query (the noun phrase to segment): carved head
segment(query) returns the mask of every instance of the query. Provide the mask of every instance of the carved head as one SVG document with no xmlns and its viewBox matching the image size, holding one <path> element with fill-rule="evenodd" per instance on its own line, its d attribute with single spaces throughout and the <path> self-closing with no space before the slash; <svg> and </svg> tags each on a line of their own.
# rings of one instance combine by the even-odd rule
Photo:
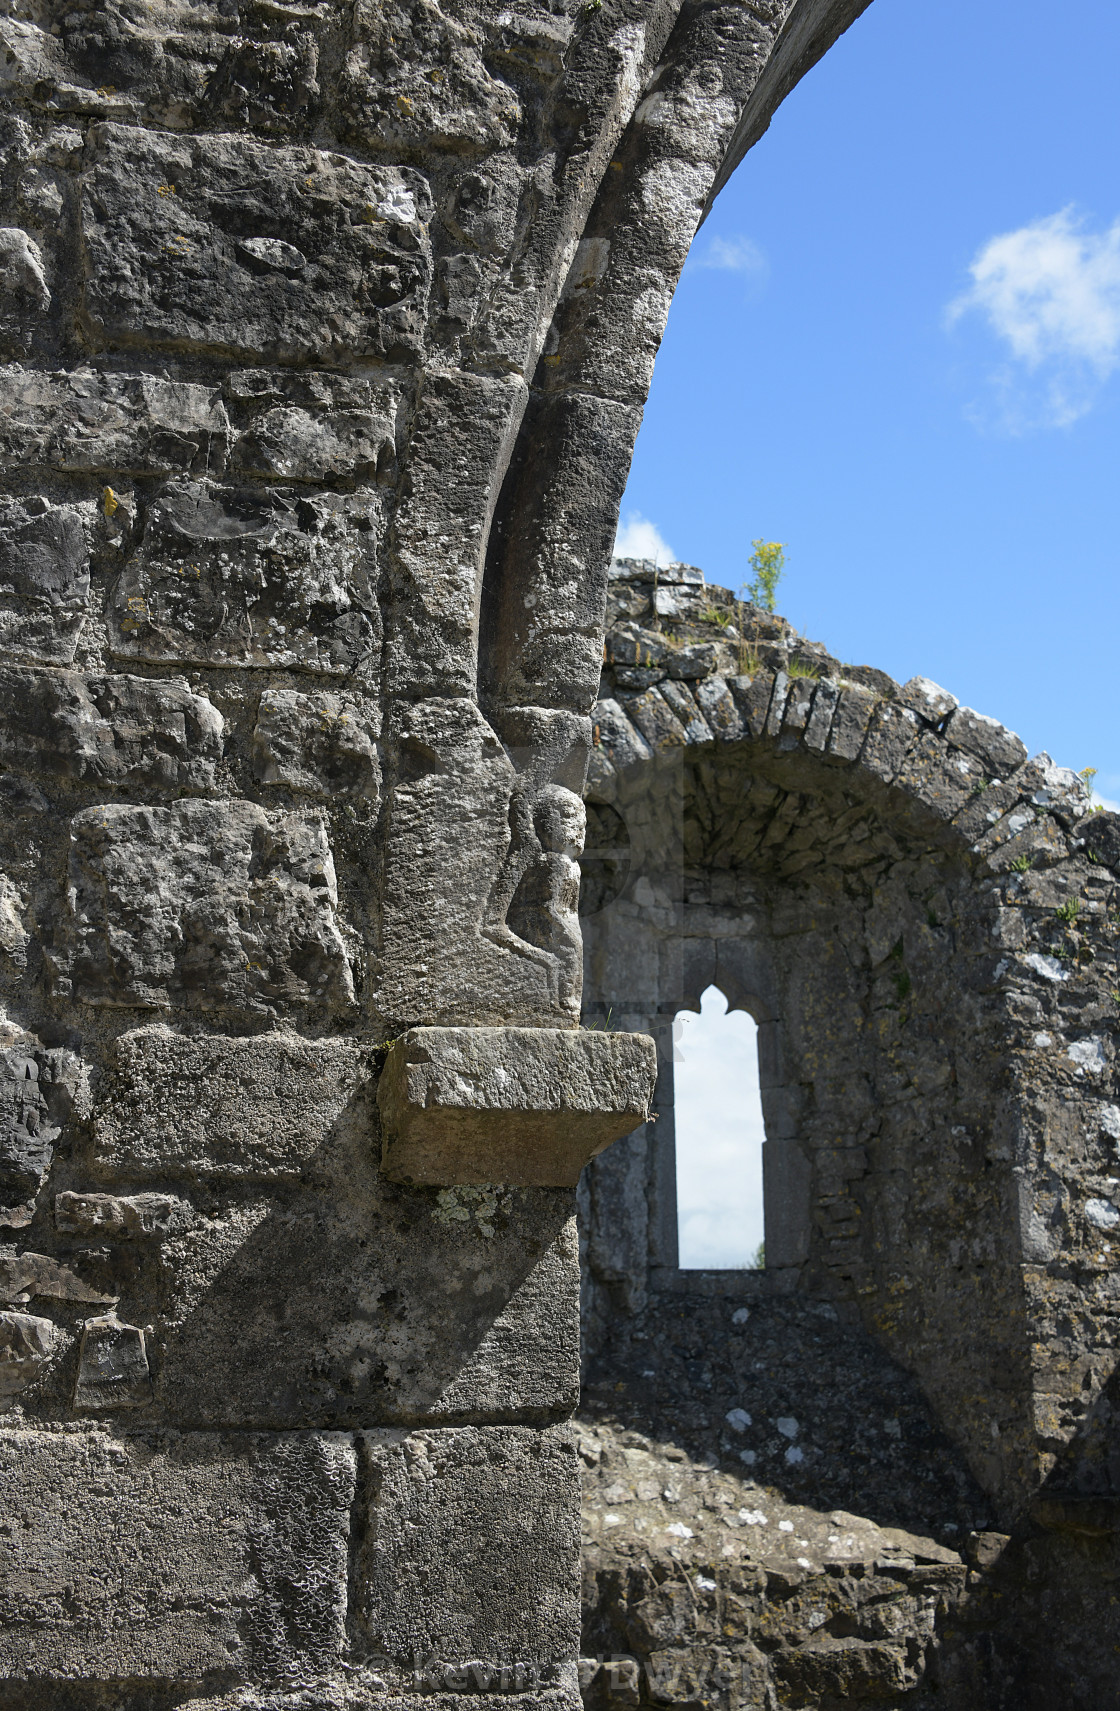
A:
<svg viewBox="0 0 1120 1711">
<path fill-rule="evenodd" d="M 552 784 L 545 787 L 535 800 L 533 812 L 535 830 L 543 849 L 548 852 L 562 854 L 574 858 L 583 852 L 586 830 L 586 817 L 584 805 L 580 797 L 560 785 Z"/>
</svg>

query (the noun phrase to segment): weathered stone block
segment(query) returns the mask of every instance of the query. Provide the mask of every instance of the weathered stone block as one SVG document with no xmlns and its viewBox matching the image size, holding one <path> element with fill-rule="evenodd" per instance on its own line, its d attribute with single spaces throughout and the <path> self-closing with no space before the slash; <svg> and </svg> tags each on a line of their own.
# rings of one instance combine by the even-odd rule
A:
<svg viewBox="0 0 1120 1711">
<path fill-rule="evenodd" d="M 1027 761 L 1027 747 L 1019 737 L 995 720 L 966 707 L 956 707 L 946 726 L 945 735 L 950 744 L 977 757 L 1000 779 L 1008 778 Z"/>
<path fill-rule="evenodd" d="M 204 1010 L 226 1007 L 248 1014 L 271 1015 L 292 1007 L 319 1009 L 350 1004 L 353 994 L 349 965 L 334 914 L 336 893 L 334 869 L 324 825 L 316 815 L 289 814 L 271 817 L 253 803 L 183 800 L 166 809 L 108 805 L 81 812 L 71 822 L 69 913 L 61 923 L 52 955 L 58 993 L 74 992 L 88 1003 L 162 1008 L 178 1004 Z"/>
<path fill-rule="evenodd" d="M 266 371 L 249 371 L 231 377 L 226 390 L 233 401 L 268 405 L 235 441 L 231 465 L 237 473 L 284 481 L 328 482 L 340 479 L 367 480 L 390 475 L 396 467 L 396 420 L 401 387 L 394 381 L 378 383 L 323 374 L 277 374 Z"/>
<path fill-rule="evenodd" d="M 100 1170 L 133 1177 L 186 1175 L 231 1180 L 296 1180 L 319 1164 L 332 1129 L 369 1074 L 368 1050 L 345 1040 L 309 1040 L 278 1032 L 243 1039 L 213 1035 L 192 1039 L 155 1025 L 120 1036 L 95 1109 L 95 1156 Z"/>
<path fill-rule="evenodd" d="M 378 707 L 325 691 L 307 694 L 277 688 L 261 695 L 252 739 L 254 775 L 263 783 L 284 785 L 293 790 L 326 796 L 342 790 L 378 800 L 381 776 L 376 740 L 381 725 Z"/>
<path fill-rule="evenodd" d="M 828 752 L 843 760 L 854 761 L 859 755 L 879 698 L 871 691 L 848 684 L 841 691 L 834 711 L 828 743 Z"/>
<path fill-rule="evenodd" d="M 222 474 L 230 425 L 217 388 L 148 376 L 107 374 L 88 369 L 67 374 L 32 371 L 12 366 L 0 369 L 0 451 L 6 464 L 35 464 L 70 472 L 102 472 L 120 475 Z"/>
<path fill-rule="evenodd" d="M 659 754 L 676 746 L 685 747 L 689 740 L 685 727 L 668 703 L 658 687 L 652 687 L 640 696 L 626 699 L 622 703 L 625 713 L 639 730 L 651 750 Z"/>
<path fill-rule="evenodd" d="M 335 675 L 373 675 L 377 672 L 382 623 L 375 593 L 375 554 L 382 521 L 377 495 L 349 499 L 328 492 L 305 498 L 293 494 L 186 483 L 166 488 L 148 509 L 140 546 L 113 589 L 109 612 L 115 653 L 140 660 L 301 669 Z"/>
<path fill-rule="evenodd" d="M 55 1196 L 55 1225 L 60 1232 L 123 1239 L 171 1234 L 189 1226 L 195 1217 L 190 1205 L 171 1194 L 152 1192 L 124 1196 L 66 1191 Z"/>
<path fill-rule="evenodd" d="M 668 681 L 661 686 L 660 693 L 683 726 L 688 743 L 703 743 L 712 741 L 712 732 L 702 714 L 693 693 L 685 683 Z"/>
<path fill-rule="evenodd" d="M 377 1093 L 384 1133 L 383 1167 L 390 1176 L 418 1183 L 574 1186 L 586 1161 L 646 1120 L 656 1081 L 656 1046 L 648 1036 L 521 1028 L 415 1028 L 391 1045 Z"/>
<path fill-rule="evenodd" d="M 617 701 L 612 698 L 596 702 L 592 712 L 594 746 L 603 750 L 610 761 L 620 769 L 651 759 L 653 750 L 631 722 Z"/>
<path fill-rule="evenodd" d="M 25 1303 L 37 1296 L 95 1304 L 108 1305 L 115 1299 L 91 1287 L 69 1265 L 64 1265 L 50 1256 L 30 1251 L 18 1252 L 14 1249 L 0 1249 L 0 1301 Z"/>
<path fill-rule="evenodd" d="M 717 675 L 697 684 L 695 692 L 703 718 L 717 739 L 727 742 L 740 740 L 746 733 L 746 728 L 725 680 Z"/>
<path fill-rule="evenodd" d="M 315 148 L 268 147 L 236 136 L 187 138 L 103 123 L 91 132 L 82 195 L 82 240 L 85 260 L 84 315 L 91 332 L 111 339 L 261 358 L 282 363 L 378 357 L 407 361 L 420 356 L 431 280 L 430 199 L 425 178 L 412 168 L 361 164 Z"/>
<path fill-rule="evenodd" d="M 50 1320 L 16 1311 L 2 1311 L 0 1315 L 0 1407 L 35 1381 L 51 1359 L 59 1340 L 56 1328 Z"/>
<path fill-rule="evenodd" d="M 161 1295 L 146 1309 L 155 1322 L 155 1416 L 169 1425 L 205 1419 L 216 1425 L 292 1428 L 508 1421 L 546 1423 L 569 1414 L 579 1396 L 579 1265 L 570 1191 L 462 1188 L 439 1191 L 403 1188 L 377 1175 L 368 1114 L 356 1109 L 331 1137 L 332 1188 L 238 1202 L 162 1245 Z"/>
<path fill-rule="evenodd" d="M 368 148 L 438 148 L 473 154 L 508 147 L 514 140 L 521 115 L 515 91 L 492 75 L 483 56 L 488 36 L 451 14 L 449 8 L 425 7 L 422 13 L 406 0 L 393 0 L 389 6 L 364 2 L 355 8 L 343 83 L 342 111 L 346 137 Z M 400 52 L 400 41 L 410 40 L 410 52 L 406 58 Z"/>
<path fill-rule="evenodd" d="M 0 1434 L 0 1472 L 7 1524 L 0 1532 L 0 1678 L 34 1678 L 48 1695 L 50 1680 L 195 1679 L 214 1673 L 304 1674 L 328 1668 L 339 1659 L 344 1638 L 349 1520 L 355 1481 L 355 1457 L 351 1441 L 329 1435 L 187 1434 L 169 1437 L 115 1438 L 100 1430 L 67 1435 L 17 1430 Z"/>
<path fill-rule="evenodd" d="M 902 704 L 918 714 L 923 720 L 933 725 L 939 725 L 959 707 L 957 698 L 930 679 L 917 676 L 906 682 L 898 692 L 897 698 Z"/>
<path fill-rule="evenodd" d="M 84 1082 L 81 1063 L 68 1049 L 44 1049 L 37 1040 L 29 1036 L 0 1050 L 0 1224 L 19 1226 L 28 1223 L 35 1198 L 49 1170 L 56 1140 Z"/>
<path fill-rule="evenodd" d="M 86 678 L 74 672 L 0 667 L 0 764 L 41 779 L 49 776 L 115 786 L 183 786 L 212 790 L 222 755 L 223 717 L 206 697 L 194 694 L 182 680 L 155 681 L 128 676 Z"/>
<path fill-rule="evenodd" d="M 767 717 L 774 686 L 774 675 L 768 671 L 762 670 L 753 675 L 741 674 L 729 678 L 729 686 L 749 734 L 756 739 L 761 736 L 766 726 Z"/>
<path fill-rule="evenodd" d="M 526 1662 L 557 1665 L 577 1654 L 578 1624 L 574 1591 L 578 1582 L 578 1485 L 575 1450 L 567 1427 L 541 1432 L 523 1428 L 471 1427 L 411 1432 L 368 1432 L 361 1439 L 370 1474 L 368 1532 L 358 1560 L 355 1613 L 371 1644 L 402 1666 L 421 1658 L 444 1664 Z M 401 1585 L 410 1587 L 410 1597 L 401 1598 Z"/>
<path fill-rule="evenodd" d="M 9 657 L 65 665 L 72 661 L 88 611 L 92 507 L 87 505 L 53 505 L 46 498 L 0 499 L 0 646 Z"/>
<path fill-rule="evenodd" d="M 86 1321 L 83 1330 L 74 1395 L 74 1408 L 85 1411 L 104 1411 L 146 1406 L 151 1400 L 151 1380 L 143 1329 L 121 1323 L 113 1312 Z"/>
</svg>

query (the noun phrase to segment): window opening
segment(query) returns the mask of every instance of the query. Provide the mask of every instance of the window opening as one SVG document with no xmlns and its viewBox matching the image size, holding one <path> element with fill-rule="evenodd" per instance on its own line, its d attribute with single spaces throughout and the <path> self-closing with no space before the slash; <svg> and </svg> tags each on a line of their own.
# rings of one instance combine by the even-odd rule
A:
<svg viewBox="0 0 1120 1711">
<path fill-rule="evenodd" d="M 702 994 L 700 1014 L 681 1010 L 674 1021 L 674 1102 L 679 1255 L 680 1268 L 710 1270 L 753 1269 L 764 1265 L 762 1157 L 764 1134 L 758 1066 L 757 1024 L 745 1011 L 729 1011 L 724 995 L 713 984 Z"/>
</svg>

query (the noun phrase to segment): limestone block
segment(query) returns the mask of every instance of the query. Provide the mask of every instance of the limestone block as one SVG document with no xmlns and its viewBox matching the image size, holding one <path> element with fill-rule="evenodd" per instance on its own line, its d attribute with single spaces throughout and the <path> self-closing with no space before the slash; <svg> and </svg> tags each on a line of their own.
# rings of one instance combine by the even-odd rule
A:
<svg viewBox="0 0 1120 1711">
<path fill-rule="evenodd" d="M 19 227 L 0 227 L 0 337 L 11 347 L 22 350 L 28 348 L 34 325 L 51 306 L 52 295 L 48 285 L 43 255 L 37 242 Z"/>
<path fill-rule="evenodd" d="M 834 712 L 828 742 L 828 753 L 846 761 L 856 761 L 863 746 L 870 723 L 879 699 L 874 693 L 863 688 L 849 684 L 841 690 Z"/>
<path fill-rule="evenodd" d="M 36 1296 L 106 1305 L 115 1299 L 92 1288 L 68 1266 L 60 1263 L 50 1256 L 28 1251 L 17 1252 L 13 1249 L 0 1249 L 0 1301 L 25 1303 Z"/>
<path fill-rule="evenodd" d="M 723 643 L 704 642 L 669 651 L 665 661 L 670 679 L 693 682 L 709 677 L 721 669 L 726 669 L 726 663 L 730 656 L 730 649 Z"/>
<path fill-rule="evenodd" d="M 450 13 L 451 9 L 412 0 L 392 0 L 388 5 L 362 0 L 354 9 L 348 53 L 343 73 L 341 113 L 346 139 L 377 149 L 433 148 L 485 153 L 510 146 L 516 135 L 522 114 L 515 91 L 486 68 L 486 36 Z M 400 43 L 410 43 L 408 54 L 402 54 Z"/>
<path fill-rule="evenodd" d="M 469 1427 L 438 1430 L 367 1432 L 361 1438 L 370 1473 L 367 1528 L 356 1568 L 355 1613 L 372 1646 L 401 1665 L 420 1657 L 450 1664 L 468 1662 L 557 1664 L 576 1655 L 578 1639 L 578 1479 L 574 1445 L 566 1427 L 543 1432 L 510 1427 Z"/>
<path fill-rule="evenodd" d="M 611 664 L 643 668 L 652 667 L 664 663 L 669 650 L 665 641 L 658 633 L 644 629 L 636 623 L 628 621 L 617 625 L 608 632 L 606 639 L 606 661 Z"/>
<path fill-rule="evenodd" d="M 0 1407 L 35 1381 L 54 1353 L 59 1340 L 56 1328 L 50 1320 L 14 1311 L 1 1311 L 0 1316 Z"/>
<path fill-rule="evenodd" d="M 298 1180 L 322 1153 L 332 1129 L 368 1075 L 368 1050 L 344 1040 L 307 1040 L 280 1031 L 241 1039 L 212 1035 L 192 1039 L 155 1025 L 119 1037 L 95 1107 L 95 1157 L 99 1169 L 135 1178 L 171 1175 L 237 1180 Z M 122 1201 L 121 1218 L 127 1224 L 133 1215 Z M 138 1205 L 135 1216 L 145 1217 L 145 1208 Z"/>
<path fill-rule="evenodd" d="M 764 727 L 764 735 L 774 738 L 780 734 L 787 704 L 793 685 L 786 672 L 780 668 L 775 675 Z"/>
<path fill-rule="evenodd" d="M 841 693 L 837 683 L 829 679 L 822 679 L 816 684 L 811 714 L 806 725 L 804 740 L 807 749 L 823 752 L 828 744 L 834 715 Z"/>
<path fill-rule="evenodd" d="M 154 1411 L 165 1424 L 209 1423 L 232 1427 L 313 1428 L 502 1420 L 543 1424 L 569 1415 L 579 1397 L 579 1261 L 570 1190 L 485 1188 L 409 1189 L 378 1176 L 368 1113 L 356 1106 L 331 1134 L 332 1191 L 270 1192 L 230 1205 L 162 1244 L 161 1291 L 146 1309 L 156 1324 L 149 1346 L 158 1348 Z"/>
<path fill-rule="evenodd" d="M 268 405 L 235 440 L 232 457 L 235 472 L 273 480 L 328 482 L 340 479 L 367 480 L 392 474 L 396 464 L 396 422 L 401 393 L 396 381 L 376 382 L 315 373 L 288 375 L 249 370 L 229 378 L 226 391 L 233 401 Z"/>
<path fill-rule="evenodd" d="M 344 791 L 378 800 L 381 775 L 376 739 L 381 725 L 378 707 L 324 691 L 308 694 L 275 688 L 262 694 L 252 738 L 254 776 L 262 783 L 283 785 L 294 790 L 325 796 Z"/>
<path fill-rule="evenodd" d="M 74 1408 L 85 1411 L 103 1411 L 146 1406 L 151 1400 L 151 1380 L 143 1329 L 119 1322 L 114 1312 L 85 1321 L 83 1330 L 74 1396 Z"/>
<path fill-rule="evenodd" d="M 0 647 L 8 657 L 62 665 L 71 664 L 88 611 L 92 507 L 87 505 L 52 505 L 48 499 L 33 497 L 17 500 L 0 498 Z"/>
<path fill-rule="evenodd" d="M 0 1677 L 36 1679 L 49 1699 L 51 1680 L 196 1680 L 212 1672 L 299 1675 L 329 1668 L 339 1658 L 344 1638 L 349 1517 L 356 1477 L 352 1443 L 331 1435 L 191 1434 L 130 1438 L 95 1430 L 66 1435 L 19 1430 L 0 1434 L 0 1473 L 7 1524 L 0 1533 Z"/>
<path fill-rule="evenodd" d="M 65 913 L 52 952 L 56 991 L 95 1004 L 210 1010 L 225 1007 L 251 1015 L 273 1015 L 290 1008 L 320 1009 L 349 1004 L 353 996 L 349 964 L 334 914 L 336 891 L 333 863 L 322 819 L 312 813 L 269 816 L 254 803 L 185 800 L 166 808 L 109 805 L 82 811 L 71 822 L 70 880 Z"/>
<path fill-rule="evenodd" d="M 0 765 L 43 779 L 47 777 L 95 782 L 99 785 L 214 788 L 225 721 L 207 697 L 194 694 L 183 680 L 115 676 L 87 678 L 75 672 L 0 666 Z"/>
<path fill-rule="evenodd" d="M 408 477 L 396 510 L 386 556 L 391 597 L 386 610 L 385 679 L 390 696 L 475 697 L 491 646 L 479 634 L 479 586 L 482 579 L 481 555 L 490 532 L 492 496 L 501 484 L 527 402 L 527 388 L 520 378 L 428 371 L 418 400 L 408 446 Z M 525 696 L 520 704 L 540 704 L 537 696 Z"/>
<path fill-rule="evenodd" d="M 900 772 L 911 749 L 917 741 L 922 728 L 918 715 L 909 708 L 881 701 L 875 708 L 860 755 L 860 766 L 882 778 L 883 783 L 891 783 Z"/>
<path fill-rule="evenodd" d="M 690 743 L 712 742 L 712 733 L 700 710 L 695 697 L 686 684 L 678 682 L 668 681 L 661 686 L 661 694 L 685 730 L 686 740 Z"/>
<path fill-rule="evenodd" d="M 381 526 L 380 500 L 373 494 L 351 499 L 327 492 L 304 498 L 288 493 L 233 489 L 205 483 L 182 483 L 165 488 L 148 509 L 141 542 L 112 591 L 109 610 L 113 649 L 118 655 L 155 662 L 188 660 L 217 665 L 305 669 L 328 674 L 369 676 L 377 671 L 382 623 L 373 589 L 376 572 L 374 557 Z"/>
<path fill-rule="evenodd" d="M 35 464 L 64 471 L 137 475 L 222 474 L 230 425 L 217 388 L 141 375 L 120 375 L 88 369 L 65 373 L 38 372 L 11 366 L 0 368 L 0 451 L 6 464 Z"/>
<path fill-rule="evenodd" d="M 93 335 L 286 363 L 376 357 L 408 362 L 421 354 L 431 276 L 429 191 L 424 176 L 413 168 L 362 164 L 312 148 L 268 147 L 236 136 L 187 138 L 103 123 L 91 131 L 83 183 L 81 228 L 85 264 L 84 317 Z"/>
<path fill-rule="evenodd" d="M 189 1204 L 168 1193 L 148 1192 L 129 1196 L 65 1191 L 54 1197 L 55 1223 L 59 1232 L 120 1239 L 177 1233 L 193 1222 L 194 1214 Z"/>
<path fill-rule="evenodd" d="M 729 687 L 750 736 L 756 739 L 761 736 L 766 726 L 767 717 L 774 684 L 774 676 L 766 670 L 750 675 L 743 674 L 734 676 L 729 680 Z"/>
<path fill-rule="evenodd" d="M 746 733 L 746 728 L 726 681 L 717 674 L 695 685 L 695 695 L 706 723 L 718 740 L 728 742 L 740 740 Z"/>
<path fill-rule="evenodd" d="M 913 795 L 940 818 L 950 820 L 957 815 L 983 780 L 982 770 L 977 760 L 947 746 L 939 735 L 926 731 L 907 755 L 895 781 L 896 787 Z"/>
<path fill-rule="evenodd" d="M 656 1081 L 656 1046 L 649 1036 L 524 1028 L 414 1028 L 391 1045 L 377 1094 L 384 1132 L 383 1167 L 389 1176 L 422 1184 L 491 1183 L 574 1186 L 586 1161 L 646 1120 Z"/>
<path fill-rule="evenodd" d="M 53 1160 L 54 1145 L 84 1083 L 82 1066 L 74 1054 L 62 1048 L 46 1049 L 30 1035 L 0 1049 L 0 1224 L 19 1226 L 29 1221 L 31 1208 Z"/>
<path fill-rule="evenodd" d="M 653 750 L 631 722 L 616 699 L 609 698 L 596 702 L 592 711 L 593 740 L 597 748 L 601 748 L 616 767 L 623 768 L 651 759 Z"/>
<path fill-rule="evenodd" d="M 682 723 L 657 687 L 652 687 L 640 696 L 625 699 L 622 704 L 624 711 L 637 727 L 653 752 L 661 753 L 677 746 L 686 746 L 689 739 Z"/>
<path fill-rule="evenodd" d="M 931 680 L 917 675 L 908 681 L 898 690 L 896 699 L 916 713 L 925 721 L 934 725 L 941 725 L 960 705 L 957 698 Z"/>
<path fill-rule="evenodd" d="M 994 720 L 967 707 L 959 706 L 951 715 L 944 731 L 950 744 L 977 757 L 999 778 L 1007 779 L 1028 759 L 1026 746 L 1017 735 Z"/>
</svg>

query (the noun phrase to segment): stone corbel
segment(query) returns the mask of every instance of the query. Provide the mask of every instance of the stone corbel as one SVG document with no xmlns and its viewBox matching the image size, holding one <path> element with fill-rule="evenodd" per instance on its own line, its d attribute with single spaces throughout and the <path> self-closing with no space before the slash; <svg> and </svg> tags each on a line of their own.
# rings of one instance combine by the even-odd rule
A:
<svg viewBox="0 0 1120 1711">
<path fill-rule="evenodd" d="M 656 1043 L 641 1034 L 517 1027 L 415 1027 L 391 1043 L 377 1093 L 383 1134 L 382 1169 L 392 1179 L 425 1185 L 574 1186 L 586 1162 L 647 1120 L 656 1078 Z"/>
</svg>

